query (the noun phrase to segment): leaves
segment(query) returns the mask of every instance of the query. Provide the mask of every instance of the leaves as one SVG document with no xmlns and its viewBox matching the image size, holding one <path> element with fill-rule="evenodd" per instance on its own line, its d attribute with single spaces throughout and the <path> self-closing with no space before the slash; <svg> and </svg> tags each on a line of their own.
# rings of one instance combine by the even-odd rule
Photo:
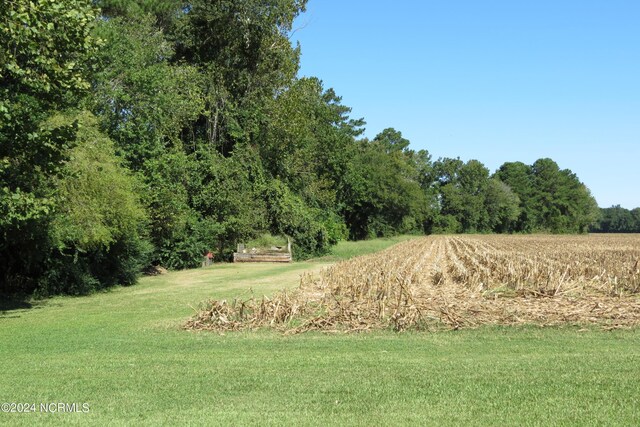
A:
<svg viewBox="0 0 640 427">
<path fill-rule="evenodd" d="M 112 142 L 97 129 L 97 121 L 91 113 L 83 112 L 77 118 L 81 127 L 78 133 L 78 144 L 70 153 L 71 160 L 65 165 L 63 176 L 56 185 L 59 190 L 57 214 L 52 224 L 52 234 L 54 243 L 60 250 L 69 247 L 85 252 L 102 248 L 108 249 L 113 243 L 127 236 L 136 236 L 146 216 L 137 197 L 136 184 L 132 176 L 121 166 L 119 161 L 115 156 Z"/>
<path fill-rule="evenodd" d="M 477 160 L 441 159 L 434 162 L 426 150 L 414 152 L 400 131 L 388 127 L 372 140 L 362 138 L 364 119 L 351 119 L 351 109 L 318 78 L 297 78 L 301 47 L 289 42 L 294 19 L 305 10 L 306 0 L 197 0 L 186 3 L 175 0 L 10 0 L 0 7 L 0 284 L 11 290 L 81 293 L 118 283 L 133 283 L 142 263 L 151 262 L 174 268 L 199 266 L 201 254 L 212 250 L 219 259 L 228 259 L 236 244 L 267 232 L 291 236 L 297 258 L 323 254 L 340 239 L 427 232 L 584 232 L 599 212 L 588 190 L 570 170 L 562 170 L 549 158 L 532 164 L 506 163 L 494 176 Z"/>
<path fill-rule="evenodd" d="M 91 69 L 90 57 L 96 53 L 100 43 L 90 35 L 96 14 L 89 1 L 71 0 L 40 0 L 36 2 L 28 2 L 24 0 L 15 0 L 8 3 L 0 17 L 0 39 L 4 48 L 2 68 L 0 75 L 9 88 L 34 92 L 54 102 L 59 102 L 63 91 L 81 92 L 89 88 L 87 77 Z"/>
</svg>

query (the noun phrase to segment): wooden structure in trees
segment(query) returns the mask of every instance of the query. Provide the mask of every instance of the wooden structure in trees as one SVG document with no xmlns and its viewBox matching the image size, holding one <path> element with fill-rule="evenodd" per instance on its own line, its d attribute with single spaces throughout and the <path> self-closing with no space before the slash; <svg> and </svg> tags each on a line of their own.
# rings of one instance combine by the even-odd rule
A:
<svg viewBox="0 0 640 427">
<path fill-rule="evenodd" d="M 234 262 L 282 262 L 287 263 L 292 261 L 291 241 L 288 241 L 287 247 L 255 248 L 247 249 L 243 244 L 239 244 L 236 252 L 234 253 L 233 258 Z"/>
</svg>

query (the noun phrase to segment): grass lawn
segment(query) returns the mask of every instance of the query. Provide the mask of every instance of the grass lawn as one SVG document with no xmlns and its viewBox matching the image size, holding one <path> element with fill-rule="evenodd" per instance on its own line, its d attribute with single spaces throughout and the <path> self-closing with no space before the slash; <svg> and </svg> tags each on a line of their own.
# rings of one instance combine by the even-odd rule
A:
<svg viewBox="0 0 640 427">
<path fill-rule="evenodd" d="M 288 265 L 258 264 L 222 265 L 142 279 L 139 285 L 79 298 L 56 298 L 0 313 L 0 403 L 89 403 L 89 413 L 0 413 L 0 425 L 68 424 L 121 425 L 504 425 L 640 425 L 640 330 L 604 332 L 574 328 L 491 328 L 423 334 L 383 332 L 362 335 L 328 336 L 316 333 L 285 337 L 269 331 L 220 335 L 182 331 L 179 327 L 205 298 L 230 298 L 241 295 L 271 293 L 286 286 L 296 286 L 298 275 L 343 258 L 382 248 L 395 240 L 341 244 L 332 256 Z"/>
</svg>

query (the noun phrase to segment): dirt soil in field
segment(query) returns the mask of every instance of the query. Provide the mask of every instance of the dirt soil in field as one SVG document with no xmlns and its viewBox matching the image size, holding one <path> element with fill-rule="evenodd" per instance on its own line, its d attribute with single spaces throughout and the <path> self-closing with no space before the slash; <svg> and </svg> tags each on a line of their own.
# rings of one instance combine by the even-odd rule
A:
<svg viewBox="0 0 640 427">
<path fill-rule="evenodd" d="M 425 330 L 469 328 L 487 324 L 504 325 L 526 324 L 547 325 L 597 325 L 606 329 L 632 327 L 640 324 L 640 235 L 587 235 L 583 236 L 431 236 L 401 243 L 381 252 L 338 263 L 317 274 L 302 276 L 298 289 L 278 293 L 272 298 L 227 301 L 223 300 L 208 301 L 200 312 L 186 323 L 185 328 L 222 331 L 273 327 L 288 334 L 312 330 L 335 332 L 362 331 L 376 329 Z"/>
</svg>

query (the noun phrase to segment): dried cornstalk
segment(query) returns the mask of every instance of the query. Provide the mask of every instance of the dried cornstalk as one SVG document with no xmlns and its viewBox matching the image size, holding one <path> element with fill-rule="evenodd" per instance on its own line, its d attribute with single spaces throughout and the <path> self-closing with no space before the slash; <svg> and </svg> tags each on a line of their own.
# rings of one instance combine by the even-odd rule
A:
<svg viewBox="0 0 640 427">
<path fill-rule="evenodd" d="M 399 244 L 382 252 L 338 263 L 315 276 L 303 275 L 296 290 L 282 292 L 271 298 L 225 301 L 209 301 L 198 314 L 187 322 L 185 328 L 224 331 L 272 327 L 287 333 L 298 333 L 311 330 L 334 332 L 350 332 L 389 328 L 394 330 L 473 327 L 484 324 L 498 324 L 507 325 L 525 323 L 542 325 L 577 324 L 597 324 L 604 328 L 631 327 L 640 324 L 640 236 L 634 235 L 602 236 L 432 236 Z"/>
</svg>

